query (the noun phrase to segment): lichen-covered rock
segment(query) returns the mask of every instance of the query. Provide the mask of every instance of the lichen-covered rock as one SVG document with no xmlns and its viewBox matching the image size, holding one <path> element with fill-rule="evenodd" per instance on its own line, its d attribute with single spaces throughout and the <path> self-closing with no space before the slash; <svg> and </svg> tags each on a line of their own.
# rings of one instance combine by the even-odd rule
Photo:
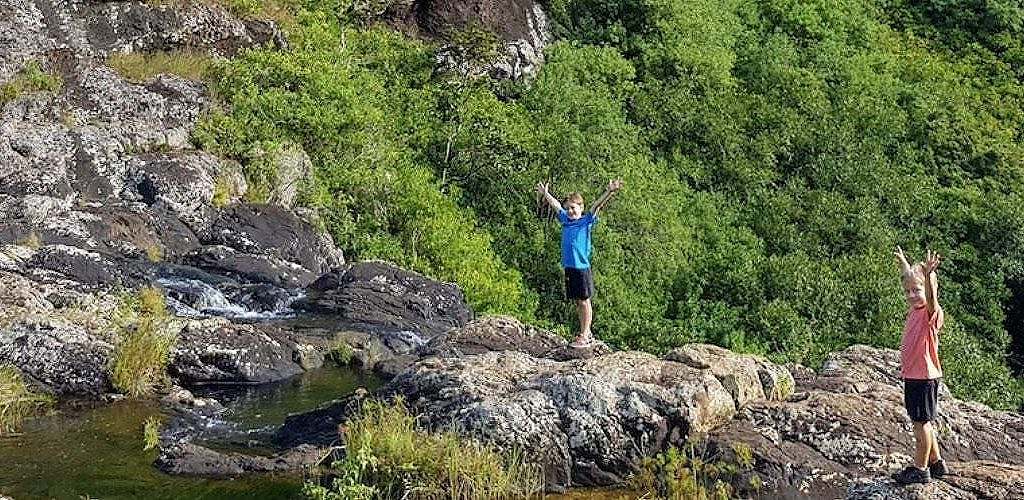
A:
<svg viewBox="0 0 1024 500">
<path fill-rule="evenodd" d="M 730 422 L 738 403 L 722 382 L 737 374 L 716 373 L 709 366 L 697 367 L 639 352 L 617 352 L 584 359 L 561 361 L 541 356 L 564 352 L 565 341 L 552 334 L 519 323 L 510 317 L 487 317 L 436 337 L 419 352 L 428 355 L 399 374 L 381 392 L 386 396 L 401 396 L 428 429 L 445 430 L 452 428 L 465 435 L 491 442 L 503 449 L 518 449 L 543 466 L 548 489 L 557 490 L 572 485 L 608 485 L 622 482 L 643 457 Z M 277 434 L 286 443 L 308 442 L 326 444 L 337 437 L 337 426 L 350 412 L 351 402 L 345 402 L 291 419 Z M 768 364 L 757 358 L 716 351 L 714 360 L 730 360 L 744 379 L 759 380 L 758 363 Z"/>
<path fill-rule="evenodd" d="M 903 392 L 899 377 L 899 355 L 897 351 L 859 346 L 854 346 L 829 356 L 821 373 L 796 371 L 796 393 L 786 401 L 752 401 L 727 425 L 711 433 L 712 445 L 728 455 L 733 443 L 745 443 L 752 449 L 755 462 L 754 471 L 770 490 L 792 488 L 809 495 L 821 495 L 844 490 L 852 479 L 890 474 L 910 462 L 913 449 L 912 428 L 903 405 Z M 940 416 L 937 422 L 940 448 L 945 459 L 956 461 L 990 460 L 1007 463 L 1024 463 L 1024 416 L 1015 413 L 995 411 L 983 405 L 954 399 L 944 389 L 940 394 Z M 735 483 L 742 488 L 750 487 L 746 477 L 741 477 Z"/>
<path fill-rule="evenodd" d="M 222 318 L 195 321 L 188 321 L 179 334 L 177 343 L 172 352 L 168 373 L 182 385 L 189 386 L 213 383 L 253 384 L 270 382 L 287 378 L 303 372 L 302 359 L 295 354 L 302 349 L 301 344 L 283 332 L 273 329 L 261 329 L 254 325 L 233 324 Z"/>
<path fill-rule="evenodd" d="M 413 272 L 408 271 L 380 262 L 361 262 L 348 265 L 323 275 L 307 287 L 306 296 L 292 305 L 297 309 L 314 312 L 336 315 L 349 322 L 391 330 L 410 330 L 428 338 L 454 327 L 462 327 L 473 315 L 466 303 L 462 292 L 455 284 L 438 282 Z"/>
<path fill-rule="evenodd" d="M 113 346 L 90 335 L 81 328 L 70 325 L 37 323 L 32 325 L 20 324 L 8 329 L 0 328 L 0 364 L 13 364 L 33 384 L 58 397 L 93 398 L 112 391 L 108 373 L 108 366 Z"/>
</svg>

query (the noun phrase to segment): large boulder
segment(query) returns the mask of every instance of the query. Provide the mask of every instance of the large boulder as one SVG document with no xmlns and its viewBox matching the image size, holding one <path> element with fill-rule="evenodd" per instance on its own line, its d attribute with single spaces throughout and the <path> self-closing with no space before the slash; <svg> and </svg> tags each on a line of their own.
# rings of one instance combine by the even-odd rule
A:
<svg viewBox="0 0 1024 500">
<path fill-rule="evenodd" d="M 307 311 L 335 315 L 350 322 L 388 330 L 408 330 L 429 338 L 454 327 L 462 327 L 473 315 L 457 285 L 435 281 L 413 272 L 407 271 L 382 262 L 361 262 L 348 265 L 325 274 L 307 287 L 305 298 L 295 302 L 294 308 Z"/>
<path fill-rule="evenodd" d="M 829 495 L 846 489 L 852 479 L 868 477 L 884 477 L 909 463 L 914 446 L 911 423 L 903 406 L 903 394 L 899 379 L 899 355 L 897 351 L 859 346 L 854 346 L 829 356 L 821 373 L 795 369 L 796 393 L 786 401 L 753 401 L 740 411 L 734 421 L 710 433 L 711 446 L 728 456 L 737 443 L 745 443 L 753 452 L 754 470 L 736 480 L 737 486 L 749 489 L 749 475 L 757 474 L 770 490 L 795 489 L 809 495 Z M 940 416 L 937 423 L 941 453 L 949 461 L 987 460 L 1006 463 L 1024 463 L 1024 416 L 1016 413 L 996 411 L 981 404 L 956 400 L 944 389 L 940 394 Z M 907 497 L 882 496 L 876 498 L 911 498 Z M 947 498 L 968 498 L 951 494 Z M 940 488 L 933 492 L 951 492 Z"/>
<path fill-rule="evenodd" d="M 968 462 L 951 462 L 949 466 L 953 472 L 941 481 L 934 481 L 928 484 L 918 484 L 907 486 L 898 485 L 890 478 L 864 478 L 853 481 L 847 489 L 847 500 L 927 500 L 931 499 L 968 500 L 1019 500 L 1024 498 L 1024 466 L 984 461 L 972 461 Z"/>
</svg>

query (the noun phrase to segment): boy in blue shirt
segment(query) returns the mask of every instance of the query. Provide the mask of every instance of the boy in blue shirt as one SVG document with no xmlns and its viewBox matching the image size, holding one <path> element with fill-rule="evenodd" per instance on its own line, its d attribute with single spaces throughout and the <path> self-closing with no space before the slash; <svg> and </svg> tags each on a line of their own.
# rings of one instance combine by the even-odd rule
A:
<svg viewBox="0 0 1024 500">
<path fill-rule="evenodd" d="M 590 259 L 592 250 L 591 237 L 591 229 L 598 221 L 598 213 L 611 198 L 624 185 L 620 179 L 609 181 L 607 189 L 595 202 L 591 212 L 584 212 L 584 201 L 580 193 L 572 193 L 567 196 L 564 206 L 550 194 L 548 183 L 538 182 L 537 191 L 556 212 L 562 227 L 561 244 L 561 262 L 564 270 L 566 296 L 576 302 L 580 325 L 580 334 L 572 344 L 579 346 L 590 344 L 594 340 L 591 332 L 592 314 L 591 298 L 594 293 L 593 279 L 590 267 Z"/>
</svg>

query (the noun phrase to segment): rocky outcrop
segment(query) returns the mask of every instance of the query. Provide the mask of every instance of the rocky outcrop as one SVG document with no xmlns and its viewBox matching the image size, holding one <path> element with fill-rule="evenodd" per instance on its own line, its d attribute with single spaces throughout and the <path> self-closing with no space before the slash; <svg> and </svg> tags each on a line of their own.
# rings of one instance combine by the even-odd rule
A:
<svg viewBox="0 0 1024 500">
<path fill-rule="evenodd" d="M 293 304 L 296 309 L 325 314 L 335 315 L 348 322 L 386 330 L 408 330 L 429 338 L 454 327 L 461 327 L 472 317 L 472 313 L 464 298 L 462 291 L 454 284 L 435 281 L 413 272 L 408 271 L 380 262 L 361 262 L 346 266 L 323 275 L 306 288 L 306 297 Z"/>
<path fill-rule="evenodd" d="M 486 32 L 497 38 L 497 57 L 491 61 L 468 61 L 460 55 L 462 49 L 455 44 L 448 45 L 439 55 L 439 63 L 442 68 L 469 74 L 483 73 L 498 78 L 518 79 L 535 74 L 543 62 L 543 50 L 552 39 L 547 17 L 540 5 L 532 0 L 516 0 L 509 2 L 490 0 L 445 0 L 437 1 L 416 0 L 406 3 L 395 3 L 383 14 L 384 20 L 408 33 L 430 39 L 453 40 L 455 32 L 473 30 Z"/>
<path fill-rule="evenodd" d="M 621 483 L 643 457 L 729 422 L 744 400 L 737 401 L 733 394 L 785 397 L 782 388 L 794 386 L 788 372 L 761 359 L 703 346 L 689 347 L 702 362 L 715 366 L 731 366 L 742 374 L 717 375 L 713 370 L 638 352 L 619 352 L 563 361 L 541 355 L 566 354 L 564 340 L 506 317 L 485 318 L 435 338 L 422 351 L 427 357 L 411 365 L 381 390 L 385 396 L 401 396 L 427 429 L 454 429 L 465 435 L 491 442 L 505 449 L 516 448 L 543 466 L 548 488 L 559 489 L 572 485 L 607 485 Z M 350 414 L 355 403 L 351 398 L 300 416 L 291 417 L 276 437 L 283 444 L 310 442 L 325 445 L 337 439 L 337 426 Z M 762 384 L 760 372 L 770 373 Z M 757 384 L 756 390 L 745 384 Z"/>
<path fill-rule="evenodd" d="M 893 491 L 884 478 L 909 463 L 913 447 L 911 425 L 903 406 L 902 389 L 898 379 L 899 356 L 897 351 L 854 346 L 829 356 L 821 373 L 795 368 L 796 393 L 786 401 L 752 401 L 727 425 L 710 433 L 712 446 L 728 456 L 735 443 L 744 443 L 752 449 L 755 462 L 754 471 L 770 489 L 794 489 L 810 495 L 823 495 L 845 490 L 853 479 L 875 477 L 850 490 L 863 492 L 880 485 Z M 940 417 L 937 423 L 942 454 L 947 460 L 969 462 L 984 460 L 1006 463 L 1024 463 L 1024 415 L 997 411 L 980 404 L 953 399 L 945 389 L 940 396 Z M 924 495 L 929 498 L 975 498 L 955 493 L 958 486 L 949 488 L 937 487 L 928 491 L 948 497 Z M 749 487 L 749 474 L 736 480 L 738 487 Z M 976 471 L 968 465 L 962 474 L 972 474 Z M 914 498 L 884 494 L 880 498 Z M 987 485 L 977 491 L 997 485 L 975 478 Z"/>
</svg>

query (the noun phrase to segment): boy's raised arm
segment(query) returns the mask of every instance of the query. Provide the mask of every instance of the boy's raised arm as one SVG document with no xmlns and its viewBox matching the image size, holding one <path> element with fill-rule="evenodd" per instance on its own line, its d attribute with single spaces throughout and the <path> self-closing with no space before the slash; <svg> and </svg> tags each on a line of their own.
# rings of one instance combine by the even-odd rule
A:
<svg viewBox="0 0 1024 500">
<path fill-rule="evenodd" d="M 536 185 L 537 191 L 552 208 L 557 212 L 561 212 L 563 208 L 560 202 L 554 197 L 550 194 L 549 189 L 549 184 L 542 181 Z"/>
<path fill-rule="evenodd" d="M 606 189 L 606 190 L 595 202 L 592 209 L 592 213 L 596 216 L 600 210 L 604 207 L 614 194 L 622 188 L 623 184 L 621 179 L 610 180 Z"/>
<path fill-rule="evenodd" d="M 901 268 L 901 276 L 907 276 L 911 274 L 911 267 L 906 257 L 904 252 L 900 246 L 897 246 L 894 254 L 897 258 Z"/>
<path fill-rule="evenodd" d="M 936 271 L 940 263 L 940 257 L 938 253 L 933 253 L 928 249 L 924 267 L 925 275 L 925 288 L 926 300 L 929 314 L 933 314 L 937 308 L 937 297 L 938 293 L 937 276 Z"/>
</svg>

